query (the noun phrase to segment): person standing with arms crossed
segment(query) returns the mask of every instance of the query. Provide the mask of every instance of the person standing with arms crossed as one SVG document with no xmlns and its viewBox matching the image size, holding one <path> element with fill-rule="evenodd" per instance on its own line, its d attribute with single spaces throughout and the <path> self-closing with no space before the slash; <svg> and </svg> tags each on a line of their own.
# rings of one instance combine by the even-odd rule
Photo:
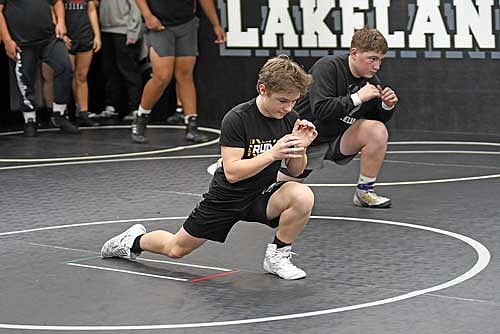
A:
<svg viewBox="0 0 500 334">
<path fill-rule="evenodd" d="M 196 7 L 198 2 L 211 23 L 216 38 L 214 42 L 220 44 L 225 42 L 226 36 L 225 32 L 221 26 L 213 0 L 173 0 L 169 1 L 161 0 L 135 0 L 144 19 L 146 28 L 145 35 L 145 41 L 148 48 L 152 72 L 152 77 L 145 85 L 137 115 L 132 124 L 132 130 L 131 137 L 134 142 L 143 143 L 147 142 L 146 133 L 147 123 L 152 109 L 162 95 L 174 76 L 176 78 L 185 118 L 186 130 L 185 138 L 190 141 L 197 142 L 203 142 L 208 141 L 208 137 L 197 130 L 196 90 L 194 83 L 193 72 L 198 54 L 198 31 L 199 19 L 196 15 Z"/>
</svg>

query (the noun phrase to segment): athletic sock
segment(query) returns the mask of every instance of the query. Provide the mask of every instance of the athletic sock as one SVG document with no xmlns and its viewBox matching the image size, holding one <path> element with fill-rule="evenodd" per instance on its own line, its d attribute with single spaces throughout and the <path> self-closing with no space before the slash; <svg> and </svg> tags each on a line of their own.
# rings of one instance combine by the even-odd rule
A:
<svg viewBox="0 0 500 334">
<path fill-rule="evenodd" d="M 25 123 L 28 123 L 28 120 L 31 119 L 34 121 L 36 121 L 36 113 L 35 111 L 32 111 L 28 112 L 23 112 L 23 117 L 25 121 Z"/>
<path fill-rule="evenodd" d="M 131 252 L 136 254 L 140 254 L 142 251 L 141 247 L 140 246 L 140 241 L 141 237 L 145 234 L 140 234 L 142 235 L 137 236 L 134 240 L 133 244 L 131 248 Z"/>
<path fill-rule="evenodd" d="M 59 113 L 62 117 L 65 114 L 67 105 L 65 104 L 58 104 L 54 102 L 52 108 L 54 113 Z"/>
<path fill-rule="evenodd" d="M 273 242 L 273 244 L 276 244 L 277 245 L 277 249 L 282 248 L 286 246 L 290 246 L 292 244 L 290 243 L 285 243 L 278 239 L 279 238 L 275 235 Z"/>
<path fill-rule="evenodd" d="M 138 116 L 145 115 L 149 115 L 151 113 L 151 109 L 145 109 L 141 106 L 139 106 L 137 113 Z"/>
<path fill-rule="evenodd" d="M 360 174 L 357 187 L 358 189 L 367 191 L 373 189 L 376 179 L 376 177 L 367 177 L 363 175 Z"/>
<path fill-rule="evenodd" d="M 190 115 L 184 116 L 184 121 L 187 126 L 189 124 L 189 120 L 193 117 L 197 117 L 199 115 L 195 114 Z"/>
</svg>

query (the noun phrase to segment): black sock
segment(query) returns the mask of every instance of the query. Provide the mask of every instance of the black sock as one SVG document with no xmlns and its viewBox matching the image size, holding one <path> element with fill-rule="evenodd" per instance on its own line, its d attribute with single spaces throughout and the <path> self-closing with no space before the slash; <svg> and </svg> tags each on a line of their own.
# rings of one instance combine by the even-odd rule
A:
<svg viewBox="0 0 500 334">
<path fill-rule="evenodd" d="M 285 243 L 278 239 L 279 238 L 275 235 L 273 242 L 273 244 L 276 244 L 278 249 L 281 248 L 286 247 L 284 246 L 289 246 L 292 244 L 290 243 Z"/>
<path fill-rule="evenodd" d="M 140 254 L 142 251 L 142 250 L 140 246 L 140 240 L 141 238 L 144 234 L 137 236 L 134 240 L 133 244 L 131 248 L 131 252 L 136 254 Z"/>
</svg>

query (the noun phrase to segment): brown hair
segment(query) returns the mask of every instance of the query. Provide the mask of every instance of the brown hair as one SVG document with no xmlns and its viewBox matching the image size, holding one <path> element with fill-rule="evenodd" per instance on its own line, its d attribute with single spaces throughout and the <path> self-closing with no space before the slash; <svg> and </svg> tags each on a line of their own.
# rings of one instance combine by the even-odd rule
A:
<svg viewBox="0 0 500 334">
<path fill-rule="evenodd" d="M 257 91 L 259 84 L 265 84 L 266 90 L 272 93 L 295 89 L 299 90 L 300 94 L 303 95 L 307 92 L 312 81 L 312 76 L 306 73 L 304 69 L 286 55 L 281 55 L 268 59 L 259 72 L 257 86 Z"/>
<path fill-rule="evenodd" d="M 377 29 L 373 28 L 364 27 L 364 28 L 357 30 L 353 35 L 351 42 L 351 48 L 355 48 L 359 50 L 357 51 L 364 52 L 373 51 L 380 52 L 384 54 L 388 51 L 388 47 L 387 42 L 385 38 Z"/>
</svg>

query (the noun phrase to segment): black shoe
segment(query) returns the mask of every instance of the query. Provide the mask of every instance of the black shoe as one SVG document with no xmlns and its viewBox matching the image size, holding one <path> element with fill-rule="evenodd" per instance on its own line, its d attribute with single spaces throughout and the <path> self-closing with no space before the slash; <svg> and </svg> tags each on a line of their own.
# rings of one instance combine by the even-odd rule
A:
<svg viewBox="0 0 500 334">
<path fill-rule="evenodd" d="M 64 116 L 63 116 L 59 113 L 54 113 L 52 117 L 51 118 L 51 123 L 52 123 L 54 127 L 60 128 L 64 131 L 68 133 L 74 134 L 78 134 L 79 133 L 79 129 L 73 124 Z"/>
<path fill-rule="evenodd" d="M 209 141 L 209 137 L 199 131 L 197 127 L 197 116 L 191 116 L 188 123 L 185 136 L 186 140 L 191 141 L 197 143 L 201 143 Z"/>
<path fill-rule="evenodd" d="M 139 143 L 143 143 L 147 142 L 147 137 L 146 139 L 145 134 L 149 117 L 149 115 L 145 114 L 141 115 L 137 115 L 137 117 L 133 120 L 132 125 L 132 130 L 131 137 L 134 142 Z"/>
<path fill-rule="evenodd" d="M 37 123 L 31 118 L 30 117 L 26 123 L 25 122 L 24 129 L 24 136 L 27 137 L 36 137 L 37 135 Z"/>
<path fill-rule="evenodd" d="M 98 126 L 101 124 L 96 121 L 90 118 L 89 117 L 88 112 L 79 112 L 78 115 L 77 121 L 79 126 L 89 126 L 91 127 Z"/>
<path fill-rule="evenodd" d="M 166 123 L 170 125 L 185 125 L 184 116 L 182 112 L 178 112 L 176 111 L 173 115 L 169 116 L 166 120 Z"/>
</svg>

